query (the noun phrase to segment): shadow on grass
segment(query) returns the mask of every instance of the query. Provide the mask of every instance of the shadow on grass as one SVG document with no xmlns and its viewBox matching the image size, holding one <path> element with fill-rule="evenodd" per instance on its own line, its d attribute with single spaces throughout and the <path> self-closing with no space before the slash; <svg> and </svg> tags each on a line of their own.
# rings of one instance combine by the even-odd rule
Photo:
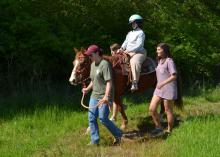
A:
<svg viewBox="0 0 220 157">
<path fill-rule="evenodd" d="M 151 117 L 152 116 L 146 116 L 148 117 L 141 118 L 141 116 L 138 120 L 137 127 L 138 128 L 137 130 L 133 130 L 125 132 L 124 131 L 123 137 L 132 140 L 137 140 L 137 139 L 141 142 L 146 141 L 146 139 L 149 140 L 149 138 L 156 138 L 165 139 L 168 137 L 164 134 L 160 135 L 161 136 L 152 137 L 151 134 L 152 130 L 156 129 L 155 128 L 155 126 Z M 180 124 L 182 121 L 179 115 L 175 115 L 174 118 L 174 124 L 173 129 L 178 128 Z M 162 120 L 161 125 L 164 127 L 162 128 L 167 128 L 167 123 L 166 118 L 167 117 L 163 116 L 163 122 Z M 146 137 L 147 134 L 147 139 Z"/>
<path fill-rule="evenodd" d="M 44 86 L 36 88 L 37 89 L 31 88 L 24 88 L 18 89 L 6 94 L 3 92 L 1 93 L 0 106 L 0 119 L 3 120 L 10 120 L 12 119 L 18 115 L 31 115 L 35 113 L 36 112 L 43 111 L 49 108 L 57 108 L 61 111 L 76 112 L 83 112 L 87 111 L 80 105 L 81 97 L 82 97 L 81 86 L 72 86 L 68 84 L 67 84 L 59 86 L 58 85 L 50 86 Z M 89 103 L 89 94 L 85 98 L 84 103 L 87 104 Z"/>
<path fill-rule="evenodd" d="M 124 96 L 123 95 L 123 99 L 127 99 L 125 100 L 132 104 L 140 104 L 147 101 L 150 101 L 152 97 L 154 89 L 152 88 L 149 89 L 141 93 L 136 93 L 126 92 Z"/>
</svg>

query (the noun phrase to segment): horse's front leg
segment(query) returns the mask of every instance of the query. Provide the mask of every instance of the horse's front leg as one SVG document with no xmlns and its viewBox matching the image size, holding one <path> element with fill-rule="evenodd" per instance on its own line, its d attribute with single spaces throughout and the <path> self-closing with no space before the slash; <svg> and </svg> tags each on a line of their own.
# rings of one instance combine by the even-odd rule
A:
<svg viewBox="0 0 220 157">
<path fill-rule="evenodd" d="M 117 107 L 117 110 L 121 113 L 122 117 L 122 123 L 120 128 L 122 129 L 122 130 L 126 128 L 128 121 L 125 111 L 125 109 L 123 105 L 122 106 L 122 102 L 120 98 L 115 98 L 114 102 Z M 114 112 L 114 110 L 112 111 Z M 114 115 L 114 113 L 112 114 Z"/>
</svg>

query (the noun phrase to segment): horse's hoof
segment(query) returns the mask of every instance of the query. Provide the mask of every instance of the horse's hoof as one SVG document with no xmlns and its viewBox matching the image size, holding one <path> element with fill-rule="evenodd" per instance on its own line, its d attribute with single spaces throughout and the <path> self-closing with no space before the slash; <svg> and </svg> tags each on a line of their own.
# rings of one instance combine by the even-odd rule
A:
<svg viewBox="0 0 220 157">
<path fill-rule="evenodd" d="M 116 122 L 117 119 L 115 117 L 111 117 L 110 119 L 112 122 Z"/>
</svg>

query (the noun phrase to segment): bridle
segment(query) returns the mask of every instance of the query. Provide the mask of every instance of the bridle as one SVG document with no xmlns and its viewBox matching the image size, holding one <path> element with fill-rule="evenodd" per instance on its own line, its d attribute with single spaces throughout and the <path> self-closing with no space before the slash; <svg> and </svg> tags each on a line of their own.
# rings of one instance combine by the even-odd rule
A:
<svg viewBox="0 0 220 157">
<path fill-rule="evenodd" d="M 88 57 L 84 55 L 80 55 L 76 58 L 80 60 L 79 61 L 83 59 L 84 59 L 85 62 L 86 60 L 87 59 L 88 59 L 88 62 L 84 63 L 83 62 L 83 67 L 82 65 L 78 65 L 83 68 L 78 69 L 77 67 L 75 71 L 77 75 L 79 75 L 80 80 L 81 81 L 77 82 L 82 84 L 82 86 L 86 86 L 86 85 L 90 79 L 89 74 L 88 76 L 84 78 L 83 74 L 87 71 L 90 70 L 91 62 L 92 62 L 90 58 L 87 58 Z"/>
</svg>

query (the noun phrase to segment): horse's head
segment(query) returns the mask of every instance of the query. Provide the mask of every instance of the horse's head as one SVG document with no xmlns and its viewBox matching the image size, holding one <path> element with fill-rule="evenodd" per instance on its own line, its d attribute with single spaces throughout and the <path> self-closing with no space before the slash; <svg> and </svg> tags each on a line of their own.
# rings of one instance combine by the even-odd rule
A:
<svg viewBox="0 0 220 157">
<path fill-rule="evenodd" d="M 75 58 L 73 62 L 73 69 L 71 75 L 69 79 L 69 82 L 73 85 L 82 84 L 80 83 L 85 83 L 89 78 L 91 62 L 90 58 L 88 56 L 84 55 L 85 49 L 83 48 L 80 49 L 82 50 L 78 50 L 74 48 L 75 54 L 76 52 Z"/>
</svg>

